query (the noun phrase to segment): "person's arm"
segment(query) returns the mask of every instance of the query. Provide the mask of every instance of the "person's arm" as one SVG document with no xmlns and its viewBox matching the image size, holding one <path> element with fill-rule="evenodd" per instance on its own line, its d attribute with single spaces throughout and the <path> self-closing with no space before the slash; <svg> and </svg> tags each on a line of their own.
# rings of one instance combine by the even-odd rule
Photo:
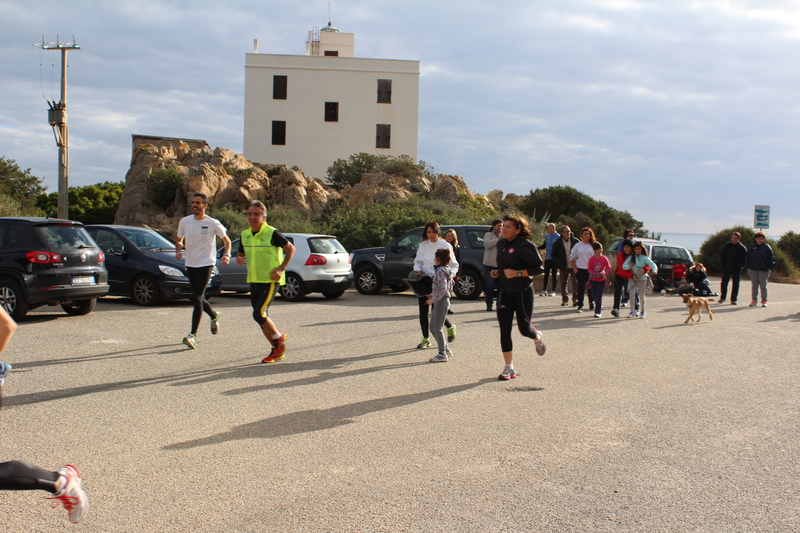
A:
<svg viewBox="0 0 800 533">
<path fill-rule="evenodd" d="M 182 252 L 184 240 L 184 237 L 180 237 L 176 243 L 176 248 L 175 259 L 179 261 L 182 257 Z"/>
<path fill-rule="evenodd" d="M 570 253 L 569 262 L 574 272 L 577 273 L 578 269 L 576 265 L 577 253 L 576 245 L 574 244 L 572 245 Z"/>
<path fill-rule="evenodd" d="M 243 266 L 246 257 L 245 254 L 242 240 L 240 238 L 237 252 L 236 263 L 239 266 Z"/>
<path fill-rule="evenodd" d="M 8 315 L 3 306 L 0 306 L 0 353 L 2 353 L 8 344 L 13 334 L 17 328 L 16 322 Z"/>
<path fill-rule="evenodd" d="M 623 270 L 632 270 L 632 265 L 631 265 L 633 257 L 635 256 L 631 255 L 626 258 L 622 266 Z"/>
<path fill-rule="evenodd" d="M 221 259 L 222 265 L 228 265 L 230 261 L 231 253 L 231 242 L 230 238 L 225 234 L 222 238 L 224 249 L 224 254 Z"/>
<path fill-rule="evenodd" d="M 768 258 L 768 270 L 772 271 L 775 267 L 775 262 L 774 253 L 770 246 L 766 245 L 767 252 Z"/>
<path fill-rule="evenodd" d="M 270 278 L 275 281 L 280 281 L 282 275 L 289 263 L 293 257 L 295 252 L 295 248 L 292 243 L 288 242 L 283 246 L 284 254 L 284 259 L 280 266 L 273 269 L 270 273 Z"/>
<path fill-rule="evenodd" d="M 484 247 L 487 249 L 492 249 L 496 247 L 500 238 L 492 231 L 488 231 L 484 236 Z"/>
</svg>

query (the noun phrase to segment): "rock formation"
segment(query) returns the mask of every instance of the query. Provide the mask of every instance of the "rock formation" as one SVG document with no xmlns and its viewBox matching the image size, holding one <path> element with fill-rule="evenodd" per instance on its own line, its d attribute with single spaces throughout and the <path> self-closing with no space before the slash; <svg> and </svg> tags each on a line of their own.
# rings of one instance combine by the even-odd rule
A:
<svg viewBox="0 0 800 533">
<path fill-rule="evenodd" d="M 115 219 L 116 224 L 175 229 L 180 218 L 190 214 L 191 193 L 198 192 L 205 194 L 212 206 L 226 206 L 244 210 L 250 201 L 260 200 L 270 207 L 278 205 L 312 216 L 320 215 L 329 201 L 342 197 L 352 204 L 363 202 L 385 203 L 389 201 L 407 199 L 421 193 L 430 193 L 436 199 L 455 204 L 465 195 L 488 206 L 502 198 L 502 191 L 492 191 L 487 198 L 473 194 L 460 176 L 439 175 L 433 182 L 423 175 L 408 177 L 380 172 L 364 175 L 357 185 L 337 191 L 320 180 L 305 175 L 299 167 L 260 165 L 246 160 L 244 156 L 223 148 L 211 149 L 205 142 L 167 138 L 134 136 L 134 144 L 131 166 L 126 176 L 126 184 Z M 174 167 L 183 177 L 172 202 L 166 209 L 156 205 L 147 196 L 147 178 L 154 170 Z"/>
</svg>

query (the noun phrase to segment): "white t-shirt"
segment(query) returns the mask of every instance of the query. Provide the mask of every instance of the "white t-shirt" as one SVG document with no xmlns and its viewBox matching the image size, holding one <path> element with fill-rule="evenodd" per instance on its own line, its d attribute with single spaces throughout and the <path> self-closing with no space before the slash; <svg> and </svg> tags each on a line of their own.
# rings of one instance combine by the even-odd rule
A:
<svg viewBox="0 0 800 533">
<path fill-rule="evenodd" d="M 216 236 L 223 238 L 226 234 L 226 228 L 217 220 L 207 216 L 200 220 L 195 219 L 193 214 L 180 219 L 177 236 L 184 239 L 185 249 L 183 253 L 185 257 L 185 266 L 195 268 L 204 267 L 214 265 L 216 261 Z"/>
<path fill-rule="evenodd" d="M 573 246 L 569 256 L 571 260 L 575 261 L 575 266 L 579 269 L 588 269 L 588 259 L 594 255 L 594 250 L 591 244 L 585 243 L 581 241 Z"/>
</svg>

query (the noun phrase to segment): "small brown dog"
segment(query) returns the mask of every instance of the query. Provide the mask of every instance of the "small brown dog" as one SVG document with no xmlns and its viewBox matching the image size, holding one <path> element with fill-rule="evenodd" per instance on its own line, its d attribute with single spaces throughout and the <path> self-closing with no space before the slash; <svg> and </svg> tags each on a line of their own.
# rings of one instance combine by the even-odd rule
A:
<svg viewBox="0 0 800 533">
<path fill-rule="evenodd" d="M 689 316 L 684 323 L 688 323 L 690 319 L 694 322 L 694 317 L 695 312 L 698 316 L 698 322 L 700 321 L 701 315 L 701 309 L 704 307 L 708 314 L 710 320 L 713 320 L 713 315 L 709 306 L 709 300 L 705 298 L 694 297 L 690 294 L 683 294 L 682 297 L 689 310 Z"/>
</svg>

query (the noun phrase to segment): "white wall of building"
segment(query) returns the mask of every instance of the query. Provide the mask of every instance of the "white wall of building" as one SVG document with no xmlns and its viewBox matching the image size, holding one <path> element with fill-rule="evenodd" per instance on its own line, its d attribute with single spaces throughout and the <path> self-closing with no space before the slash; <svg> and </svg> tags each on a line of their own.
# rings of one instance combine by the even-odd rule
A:
<svg viewBox="0 0 800 533">
<path fill-rule="evenodd" d="M 345 159 L 353 154 L 362 152 L 395 156 L 408 155 L 417 160 L 419 89 L 419 61 L 369 59 L 365 58 L 262 54 L 246 54 L 245 79 L 244 155 L 249 160 L 263 164 L 284 164 L 301 167 L 306 174 L 318 178 L 324 178 L 328 167 L 337 159 Z M 376 148 L 376 124 L 391 124 L 391 144 L 389 149 Z M 273 79 L 275 75 L 287 76 L 287 100 L 273 100 Z M 391 103 L 377 103 L 378 79 L 392 79 Z M 286 121 L 286 145 L 272 145 L 272 121 Z M 338 102 L 338 122 L 325 122 L 325 102 Z"/>
</svg>

